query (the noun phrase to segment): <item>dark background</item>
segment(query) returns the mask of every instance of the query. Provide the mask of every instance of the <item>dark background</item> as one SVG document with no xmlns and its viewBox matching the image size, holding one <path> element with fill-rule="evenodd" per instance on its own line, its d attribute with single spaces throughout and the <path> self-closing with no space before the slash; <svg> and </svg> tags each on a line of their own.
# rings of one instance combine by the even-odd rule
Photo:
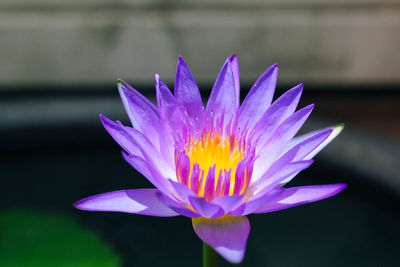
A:
<svg viewBox="0 0 400 267">
<path fill-rule="evenodd" d="M 333 198 L 274 213 L 249 216 L 252 228 L 243 266 L 399 266 L 400 214 L 400 143 L 400 59 L 398 51 L 400 42 L 400 6 L 398 1 L 357 0 L 347 1 L 224 1 L 98 1 L 2 0 L 0 4 L 0 161 L 0 266 L 201 266 L 201 243 L 194 233 L 189 219 L 183 217 L 161 218 L 126 214 L 85 212 L 73 209 L 72 203 L 89 195 L 114 190 L 152 186 L 121 158 L 120 149 L 102 127 L 98 118 L 99 113 L 127 122 L 114 81 L 119 77 L 125 79 L 150 99 L 154 99 L 153 73 L 159 73 L 171 88 L 178 54 L 183 55 L 196 77 L 205 100 L 223 62 L 233 53 L 238 55 L 241 73 L 242 98 L 261 73 L 276 61 L 280 64 L 280 75 L 275 98 L 298 83 L 305 82 L 305 87 L 300 107 L 315 102 L 316 108 L 302 131 L 308 131 L 342 122 L 346 124 L 344 131 L 317 156 L 314 164 L 295 178 L 289 186 L 344 182 L 349 188 Z M 221 260 L 222 267 L 230 265 Z"/>
</svg>

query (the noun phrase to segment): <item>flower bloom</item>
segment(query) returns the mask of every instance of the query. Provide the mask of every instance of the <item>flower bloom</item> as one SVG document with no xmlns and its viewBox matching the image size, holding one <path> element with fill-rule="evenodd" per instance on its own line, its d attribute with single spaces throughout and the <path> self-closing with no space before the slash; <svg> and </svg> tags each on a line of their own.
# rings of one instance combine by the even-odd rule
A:
<svg viewBox="0 0 400 267">
<path fill-rule="evenodd" d="M 345 188 L 345 184 L 318 185 L 284 188 L 286 184 L 298 173 L 311 165 L 316 154 L 341 132 L 343 125 L 328 127 L 298 137 L 294 137 L 312 111 L 313 104 L 296 111 L 303 85 L 296 85 L 271 104 L 276 84 L 278 68 L 276 64 L 267 69 L 254 84 L 241 105 L 239 95 L 240 90 L 238 62 L 236 56 L 231 56 L 224 64 L 217 78 L 205 108 L 197 85 L 190 70 L 181 56 L 178 61 L 173 95 L 156 74 L 157 107 L 122 80 L 118 84 L 119 92 L 133 127 L 122 125 L 119 121 L 115 122 L 102 115 L 99 116 L 105 128 L 124 150 L 122 154 L 126 161 L 145 176 L 157 188 L 120 190 L 92 196 L 79 201 L 74 205 L 81 210 L 122 212 L 164 217 L 182 215 L 191 218 L 195 233 L 229 262 L 239 262 L 243 259 L 250 226 L 246 215 L 253 213 L 268 213 L 319 200 L 335 195 Z"/>
</svg>

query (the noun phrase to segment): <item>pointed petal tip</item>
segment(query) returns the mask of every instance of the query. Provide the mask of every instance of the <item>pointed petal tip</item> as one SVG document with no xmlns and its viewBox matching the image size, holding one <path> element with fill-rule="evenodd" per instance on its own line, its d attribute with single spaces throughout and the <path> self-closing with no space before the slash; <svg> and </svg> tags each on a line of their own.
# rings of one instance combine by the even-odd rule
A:
<svg viewBox="0 0 400 267">
<path fill-rule="evenodd" d="M 298 84 L 293 87 L 284 93 L 284 95 L 287 94 L 294 94 L 294 97 L 298 97 L 297 96 L 302 94 L 303 88 L 304 88 L 303 83 L 299 83 L 301 84 Z"/>
<path fill-rule="evenodd" d="M 305 168 L 307 168 L 313 164 L 314 162 L 314 160 L 312 159 L 308 160 L 304 160 L 300 161 L 302 162 L 307 165 L 309 165 Z"/>
<path fill-rule="evenodd" d="M 120 78 L 117 78 L 116 82 L 117 80 L 117 83 L 118 89 L 123 86 L 124 91 L 129 91 L 133 89 L 126 81 Z"/>
<path fill-rule="evenodd" d="M 306 110 L 313 110 L 315 106 L 315 104 L 313 103 L 309 105 L 304 108 Z"/>
<path fill-rule="evenodd" d="M 112 123 L 115 121 L 113 121 L 103 114 L 101 113 L 100 112 L 99 117 L 100 119 L 103 124 L 109 123 L 112 122 Z"/>
<path fill-rule="evenodd" d="M 336 184 L 338 188 L 337 193 L 341 192 L 342 191 L 347 188 L 347 184 L 343 183 L 339 183 L 337 184 Z"/>
<path fill-rule="evenodd" d="M 335 129 L 339 130 L 339 132 L 343 130 L 345 126 L 345 124 L 344 123 L 340 123 L 336 125 L 335 128 Z"/>
<path fill-rule="evenodd" d="M 237 60 L 237 55 L 236 54 L 232 54 L 228 59 L 230 60 L 228 61 Z"/>
<path fill-rule="evenodd" d="M 185 61 L 182 55 L 179 55 L 178 58 L 178 63 L 183 63 L 181 62 L 185 63 Z"/>
<path fill-rule="evenodd" d="M 75 202 L 72 204 L 74 208 L 81 210 L 85 210 L 81 207 L 81 203 L 86 199 L 83 199 L 79 200 Z"/>
<path fill-rule="evenodd" d="M 108 119 L 104 114 L 101 113 L 100 112 L 99 117 L 102 123 L 104 123 L 104 121 Z"/>
</svg>

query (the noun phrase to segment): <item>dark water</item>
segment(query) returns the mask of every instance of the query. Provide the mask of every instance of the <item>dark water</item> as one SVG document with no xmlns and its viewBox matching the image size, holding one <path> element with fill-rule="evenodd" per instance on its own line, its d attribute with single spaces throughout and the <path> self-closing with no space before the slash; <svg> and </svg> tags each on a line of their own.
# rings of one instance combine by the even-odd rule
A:
<svg viewBox="0 0 400 267">
<path fill-rule="evenodd" d="M 54 136 L 50 128 L 41 140 L 31 138 L 35 133 L 24 132 L 12 140 L 17 143 L 7 146 L 18 148 L 4 151 L 0 159 L 1 181 L 0 193 L 2 210 L 17 208 L 65 215 L 75 218 L 83 228 L 94 230 L 120 259 L 124 266 L 201 266 L 201 243 L 194 233 L 189 219 L 184 217 L 162 218 L 113 213 L 94 213 L 75 210 L 72 206 L 73 202 L 89 195 L 119 189 L 151 187 L 148 182 L 122 159 L 119 149 L 103 131 L 98 129 L 88 132 L 86 128 L 82 128 L 80 134 L 59 130 Z M 363 177 L 352 171 L 321 161 L 317 158 L 313 166 L 296 177 L 291 185 L 305 185 L 344 182 L 349 184 L 348 188 L 340 194 L 332 198 L 282 211 L 266 214 L 250 215 L 251 230 L 245 259 L 242 266 L 400 266 L 399 244 L 400 236 L 400 221 L 399 202 L 397 198 L 374 186 L 363 182 Z M 28 150 L 22 147 L 27 141 L 40 143 L 27 145 Z M 85 140 L 83 136 L 93 136 L 92 140 Z M 231 266 L 225 262 L 221 261 L 221 266 Z M 40 237 L 36 246 L 41 246 Z"/>
</svg>

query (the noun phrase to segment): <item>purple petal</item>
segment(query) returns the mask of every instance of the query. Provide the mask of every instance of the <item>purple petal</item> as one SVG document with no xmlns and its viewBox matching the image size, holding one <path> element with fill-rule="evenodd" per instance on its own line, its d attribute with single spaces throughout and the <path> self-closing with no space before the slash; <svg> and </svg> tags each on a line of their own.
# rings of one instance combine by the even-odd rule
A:
<svg viewBox="0 0 400 267">
<path fill-rule="evenodd" d="M 165 177 L 163 177 L 161 173 L 153 167 L 151 166 L 151 162 L 145 160 L 145 159 L 135 156 L 131 156 L 124 152 L 122 152 L 122 154 L 125 160 L 132 166 L 148 179 L 153 185 L 165 194 L 169 196 L 171 196 L 172 187 L 165 181 L 167 181 Z"/>
<path fill-rule="evenodd" d="M 189 68 L 183 58 L 179 55 L 176 71 L 175 84 L 174 89 L 174 93 L 177 103 L 185 109 L 188 114 L 189 118 L 193 121 L 197 123 L 201 123 L 202 118 L 203 106 L 202 99 L 196 82 Z"/>
<path fill-rule="evenodd" d="M 171 180 L 168 182 L 170 182 L 176 193 L 177 193 L 181 200 L 187 204 L 190 204 L 189 200 L 189 196 L 194 197 L 197 195 L 185 185 L 181 183 L 175 182 Z"/>
<path fill-rule="evenodd" d="M 238 263 L 242 261 L 244 257 L 247 241 L 250 231 L 250 225 L 249 220 L 244 216 L 240 217 L 225 216 L 215 219 L 208 219 L 201 217 L 192 219 L 192 224 L 195 232 L 201 240 L 209 245 L 225 259 L 230 262 L 234 263 Z"/>
<path fill-rule="evenodd" d="M 257 197 L 266 193 L 270 191 L 281 184 L 281 182 L 294 174 L 296 174 L 312 165 L 313 160 L 305 160 L 303 161 L 293 162 L 284 166 L 279 170 L 273 173 L 269 174 L 267 170 L 266 176 L 263 176 L 254 183 L 249 190 Z"/>
<path fill-rule="evenodd" d="M 150 140 L 155 144 L 160 152 L 160 147 L 163 142 L 161 131 L 161 126 L 159 114 L 157 109 L 151 102 L 138 92 L 130 86 L 129 87 L 123 82 L 119 82 L 118 87 L 122 101 L 134 127 L 136 129 L 143 133 Z"/>
<path fill-rule="evenodd" d="M 161 117 L 163 130 L 167 140 L 170 140 L 169 149 L 170 151 L 174 151 L 174 140 L 184 137 L 188 130 L 187 126 L 191 125 L 189 119 L 186 114 L 182 111 L 180 107 L 177 103 L 175 98 L 172 94 L 168 88 L 159 77 L 158 75 L 155 75 L 155 79 L 157 95 L 157 101 Z"/>
<path fill-rule="evenodd" d="M 102 211 L 119 212 L 132 213 L 144 215 L 164 217 L 178 216 L 179 214 L 175 212 L 162 203 L 157 196 L 160 190 L 154 189 L 134 189 L 130 190 L 124 190 L 109 192 L 88 197 L 78 201 L 74 205 L 77 209 L 92 211 Z"/>
<path fill-rule="evenodd" d="M 304 159 L 310 159 L 312 158 L 327 145 L 343 130 L 344 126 L 344 124 L 338 124 L 337 126 L 329 127 L 325 128 L 305 134 L 295 138 L 291 140 L 287 147 L 286 147 L 285 151 L 287 151 L 296 146 L 302 143 L 307 142 L 307 140 L 313 140 L 317 138 L 322 134 L 328 132 L 330 132 L 329 136 L 323 140 L 320 144 L 307 153 L 304 153 Z"/>
<path fill-rule="evenodd" d="M 225 120 L 225 124 L 228 123 L 235 113 L 238 106 L 239 101 L 239 97 L 237 94 L 236 89 L 234 72 L 232 68 L 231 58 L 228 58 L 221 70 L 217 78 L 212 90 L 207 104 L 206 111 L 207 115 L 211 118 L 219 118 L 223 116 Z"/>
<path fill-rule="evenodd" d="M 312 111 L 314 105 L 310 105 L 293 114 L 280 125 L 276 130 L 271 137 L 259 151 L 259 158 L 255 161 L 254 166 L 252 179 L 255 181 L 259 179 L 264 172 L 269 168 L 276 158 L 280 155 L 282 151 L 293 137 L 298 131 L 304 123 Z"/>
<path fill-rule="evenodd" d="M 199 197 L 193 196 L 189 196 L 189 200 L 191 204 L 192 207 L 200 214 L 204 217 L 207 218 L 216 218 L 221 216 L 224 215 L 224 211 L 220 206 L 208 202 L 204 199 Z"/>
<path fill-rule="evenodd" d="M 146 161 L 142 158 L 137 156 L 132 155 L 128 155 L 126 152 L 122 151 L 122 155 L 127 162 L 144 176 L 154 185 L 153 177 L 147 166 L 147 165 Z M 156 185 L 155 185 L 156 187 L 158 186 Z"/>
<path fill-rule="evenodd" d="M 291 149 L 287 152 L 285 153 L 290 153 L 290 151 L 296 150 L 296 154 L 293 160 L 296 161 L 304 159 L 305 157 L 314 151 L 331 135 L 333 130 L 331 129 L 327 129 L 311 136 L 298 143 Z"/>
<path fill-rule="evenodd" d="M 295 206 L 312 202 L 327 198 L 335 195 L 340 192 L 346 188 L 346 184 L 331 184 L 327 185 L 314 185 L 310 186 L 294 187 L 286 189 L 283 189 L 281 193 L 276 195 L 273 199 L 271 199 L 258 209 L 255 213 L 264 213 L 276 211 L 293 207 Z"/>
<path fill-rule="evenodd" d="M 299 84 L 286 92 L 277 99 L 266 111 L 255 125 L 253 130 L 255 139 L 258 139 L 258 144 L 262 145 L 271 137 L 274 132 L 282 122 L 292 115 L 296 108 L 300 98 L 303 89 L 303 85 Z"/>
<path fill-rule="evenodd" d="M 240 103 L 240 83 L 239 68 L 238 59 L 236 55 L 232 55 L 228 60 L 230 60 L 233 75 L 234 79 L 234 84 L 236 96 L 237 101 L 236 106 L 238 107 Z"/>
<path fill-rule="evenodd" d="M 298 150 L 299 149 L 295 148 L 284 154 L 272 164 L 260 178 L 256 180 L 252 180 L 252 182 L 250 186 L 248 191 L 249 191 L 253 192 L 255 187 L 257 187 L 268 179 L 269 181 L 269 178 L 277 173 L 281 172 L 284 168 L 289 167 L 292 162 L 298 151 Z"/>
<path fill-rule="evenodd" d="M 114 122 L 102 115 L 100 115 L 103 124 L 106 129 L 112 136 L 129 154 L 129 155 L 138 156 L 144 159 L 149 163 L 151 163 L 159 169 L 163 176 L 176 180 L 176 175 L 175 170 L 157 150 L 149 140 L 142 133 L 135 129 L 122 126 L 122 125 Z"/>
<path fill-rule="evenodd" d="M 143 155 L 141 150 L 137 143 L 133 141 L 131 136 L 124 126 L 120 124 L 116 123 L 108 118 L 102 114 L 100 114 L 100 118 L 102 123 L 105 128 L 117 143 L 126 151 L 131 155 L 142 157 Z"/>
<path fill-rule="evenodd" d="M 236 195 L 228 196 L 230 195 L 220 197 L 213 200 L 212 203 L 217 205 L 224 209 L 225 213 L 227 213 L 237 208 L 242 202 L 244 198 L 244 197 L 243 193 L 242 195 Z"/>
<path fill-rule="evenodd" d="M 240 107 L 239 112 L 239 126 L 244 126 L 248 122 L 248 127 L 251 129 L 254 125 L 261 117 L 270 105 L 272 100 L 276 85 L 278 72 L 278 64 L 274 64 L 263 73 L 257 80 L 253 85 Z"/>
<path fill-rule="evenodd" d="M 279 190 L 274 190 L 265 194 L 261 197 L 255 198 L 257 199 L 250 199 L 244 203 L 243 203 L 237 208 L 228 213 L 229 215 L 234 216 L 244 216 L 253 213 L 259 209 L 267 202 L 271 199 L 274 199 L 275 194 L 276 194 L 281 191 L 278 189 Z"/>
<path fill-rule="evenodd" d="M 277 172 L 270 176 L 266 179 L 263 177 L 256 182 L 263 182 L 256 185 L 251 185 L 248 189 L 246 193 L 247 197 L 247 201 L 235 209 L 228 213 L 233 216 L 241 216 L 253 213 L 272 198 L 277 191 L 281 185 L 281 181 L 286 179 L 309 167 L 312 163 L 312 160 L 296 162 L 290 164 L 286 166 L 281 170 Z"/>
<path fill-rule="evenodd" d="M 161 193 L 159 193 L 158 196 L 159 200 L 171 209 L 176 212 L 183 216 L 191 218 L 201 217 L 199 216 L 202 216 L 191 209 L 186 206 L 185 207 L 185 203 L 180 203 L 177 201 Z"/>
<path fill-rule="evenodd" d="M 278 162 L 285 158 L 289 155 L 292 161 L 300 161 L 306 158 L 312 159 L 306 155 L 309 155 L 325 141 L 332 133 L 332 129 L 327 129 L 320 132 L 302 140 L 302 141 L 298 143 L 288 151 L 286 150 L 278 161 L 276 161 L 273 165 Z M 294 173 L 293 175 L 286 178 L 285 180 L 281 181 L 281 186 L 287 183 L 293 179 L 298 173 Z"/>
</svg>

